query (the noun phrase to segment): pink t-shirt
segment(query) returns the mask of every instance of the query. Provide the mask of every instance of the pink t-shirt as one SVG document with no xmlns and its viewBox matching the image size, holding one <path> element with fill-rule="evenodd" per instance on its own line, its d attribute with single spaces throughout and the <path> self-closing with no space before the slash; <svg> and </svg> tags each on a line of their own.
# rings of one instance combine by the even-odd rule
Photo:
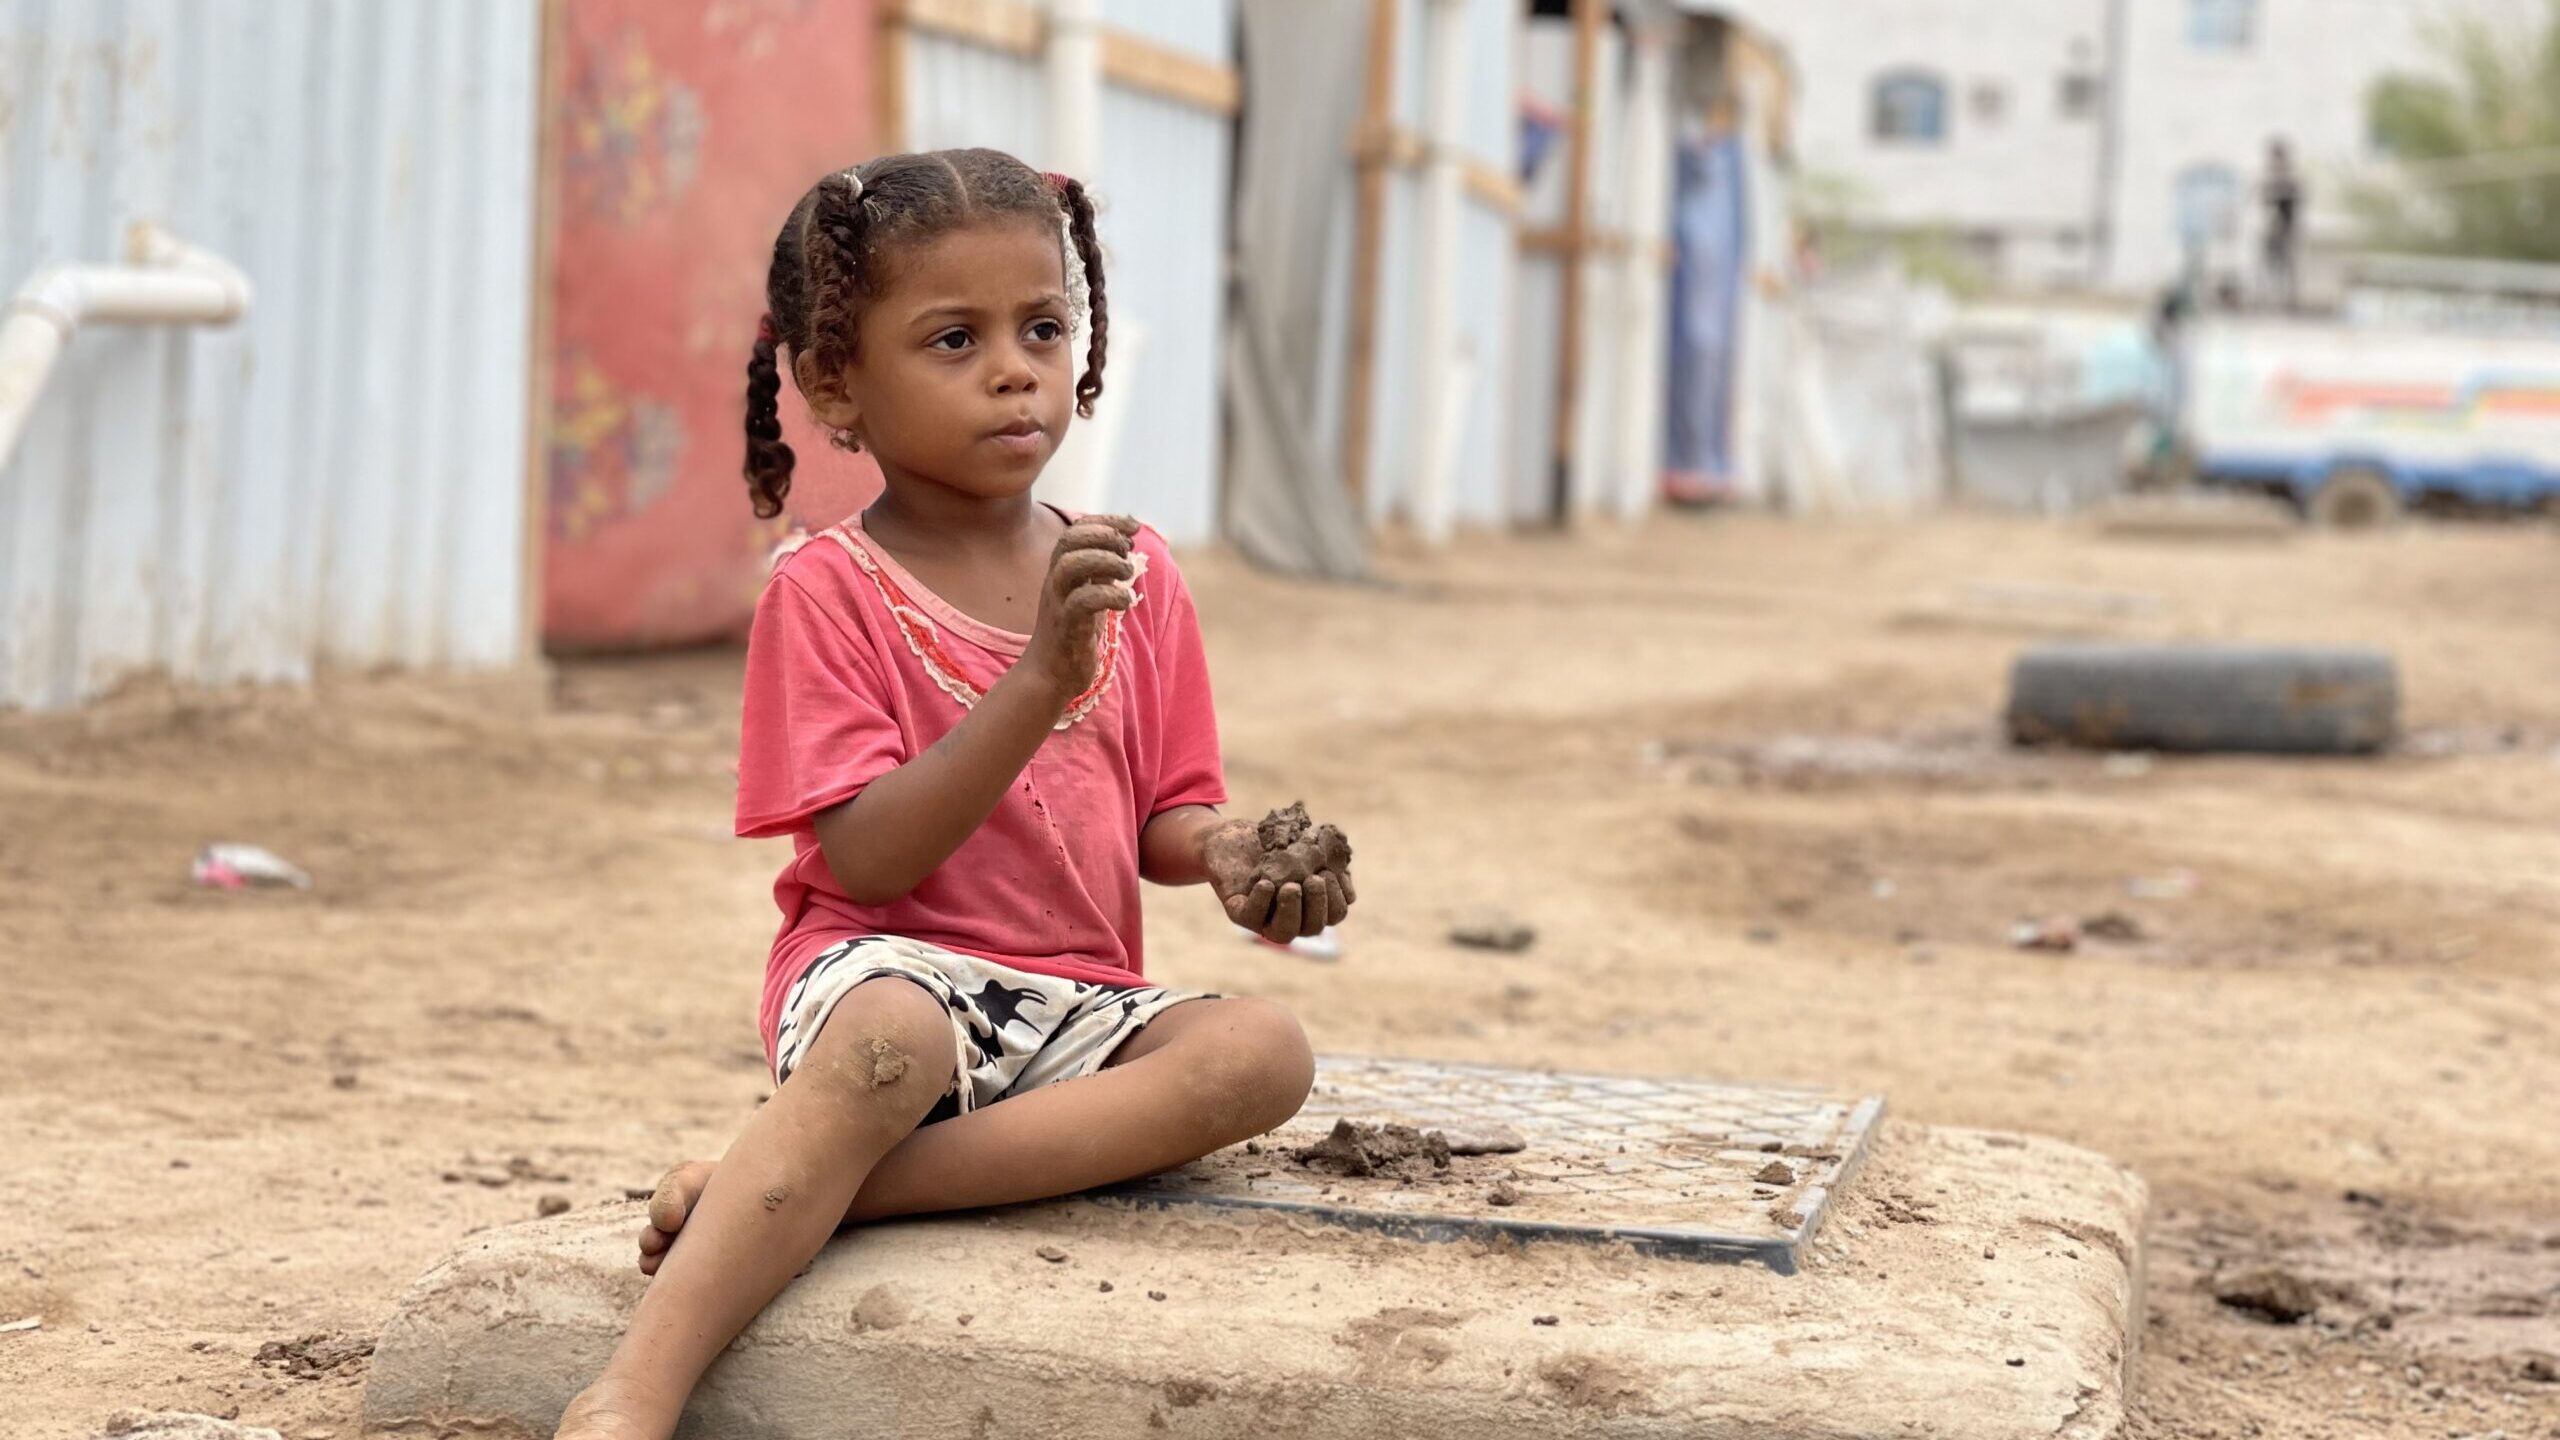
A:
<svg viewBox="0 0 2560 1440">
<path fill-rule="evenodd" d="M 1104 677 L 1081 701 L 1081 719 L 1050 735 L 989 818 L 910 894 L 881 906 L 860 905 L 846 896 L 825 864 L 811 820 L 934 744 L 966 714 L 960 697 L 983 694 L 1025 650 L 1029 637 L 976 622 L 933 595 L 861 530 L 858 517 L 813 538 L 779 562 L 755 610 L 744 680 L 736 832 L 742 837 L 792 836 L 795 854 L 774 885 L 783 921 L 770 953 L 758 1019 L 770 1061 L 784 995 L 811 959 L 834 942 L 871 933 L 911 938 L 1030 971 L 1119 986 L 1140 982 L 1143 956 L 1138 871 L 1138 835 L 1151 817 L 1176 806 L 1222 803 L 1226 799 L 1206 666 L 1192 599 L 1159 534 L 1143 528 L 1134 543 L 1142 562 L 1136 606 L 1104 627 Z"/>
</svg>

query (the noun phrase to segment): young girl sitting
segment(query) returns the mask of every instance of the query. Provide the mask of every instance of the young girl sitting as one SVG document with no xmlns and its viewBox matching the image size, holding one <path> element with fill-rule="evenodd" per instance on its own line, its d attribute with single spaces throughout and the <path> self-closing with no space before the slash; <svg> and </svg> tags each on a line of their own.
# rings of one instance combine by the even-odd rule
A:
<svg viewBox="0 0 2560 1440">
<path fill-rule="evenodd" d="M 777 419 L 781 361 L 837 443 L 874 454 L 886 488 L 870 509 L 813 537 L 778 563 L 757 608 L 746 667 L 736 825 L 741 836 L 792 836 L 759 1019 L 778 1088 L 717 1165 L 680 1166 L 653 1199 L 641 1266 L 655 1275 L 606 1371 L 569 1406 L 560 1435 L 668 1437 L 704 1368 L 846 1222 L 1035 1200 L 1160 1171 L 1277 1127 L 1308 1095 L 1313 1063 L 1298 1024 L 1276 1005 L 1166 990 L 1143 983 L 1139 881 L 1211 885 L 1230 920 L 1278 942 L 1342 921 L 1353 896 L 1345 846 L 1323 867 L 1266 865 L 1255 824 L 1218 817 L 1224 782 L 1192 598 L 1159 536 L 1128 518 L 1068 516 L 1031 499 L 1032 483 L 1101 390 L 1108 324 L 1093 208 L 1081 185 L 989 150 L 887 156 L 823 179 L 797 203 L 776 241 L 748 382 L 746 476 L 759 515 L 779 514 L 795 462 Z M 1078 328 L 1088 333 L 1080 376 L 1070 347 Z"/>
</svg>

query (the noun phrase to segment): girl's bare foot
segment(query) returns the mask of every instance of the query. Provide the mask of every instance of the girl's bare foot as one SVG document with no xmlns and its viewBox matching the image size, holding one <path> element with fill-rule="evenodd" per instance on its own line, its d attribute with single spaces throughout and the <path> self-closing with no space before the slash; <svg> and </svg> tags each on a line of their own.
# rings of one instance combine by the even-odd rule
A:
<svg viewBox="0 0 2560 1440">
<path fill-rule="evenodd" d="M 662 1398 L 645 1394 L 609 1376 L 602 1377 L 568 1403 L 555 1434 L 555 1440 L 663 1440 L 672 1434 L 681 1409 L 682 1396 L 672 1408 Z"/>
<path fill-rule="evenodd" d="M 677 1165 L 666 1172 L 649 1201 L 648 1220 L 639 1237 L 639 1270 L 645 1275 L 654 1275 L 714 1172 L 713 1161 L 694 1161 Z"/>
</svg>

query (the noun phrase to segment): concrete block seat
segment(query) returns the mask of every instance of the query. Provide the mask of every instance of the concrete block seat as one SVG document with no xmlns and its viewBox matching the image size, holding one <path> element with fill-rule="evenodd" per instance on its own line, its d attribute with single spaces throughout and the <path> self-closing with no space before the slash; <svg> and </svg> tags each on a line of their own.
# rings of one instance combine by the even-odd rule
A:
<svg viewBox="0 0 2560 1440">
<path fill-rule="evenodd" d="M 1873 1099 L 1696 1083 L 1328 1059 L 1307 1114 L 1273 1137 L 1115 1194 L 846 1231 L 713 1367 L 686 1417 L 689 1440 L 1001 1440 L 1005 1437 L 1520 1437 L 1944 1437 L 2093 1440 L 2119 1432 L 2141 1308 L 2142 1184 L 2105 1158 L 2047 1140 L 1885 1122 Z M 635 1202 L 474 1235 L 411 1286 L 382 1332 L 366 1395 L 367 1435 L 546 1437 L 564 1404 L 602 1365 L 646 1282 L 634 1271 Z M 1454 1126 L 1478 1123 L 1497 1104 L 1525 1143 L 1518 1153 L 1391 1161 L 1367 1175 L 1333 1175 L 1294 1158 L 1344 1117 Z"/>
</svg>

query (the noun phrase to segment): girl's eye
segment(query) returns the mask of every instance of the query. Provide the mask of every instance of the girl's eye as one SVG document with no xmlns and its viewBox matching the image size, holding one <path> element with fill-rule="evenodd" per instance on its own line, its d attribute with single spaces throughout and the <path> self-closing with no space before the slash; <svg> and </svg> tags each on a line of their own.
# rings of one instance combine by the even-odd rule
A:
<svg viewBox="0 0 2560 1440">
<path fill-rule="evenodd" d="M 1041 343 L 1050 343 L 1065 339 L 1065 329 L 1061 323 L 1053 319 L 1042 319 L 1032 323 L 1027 333 L 1031 340 Z"/>
<path fill-rule="evenodd" d="M 955 352 L 966 349 L 972 341 L 968 331 L 956 328 L 938 334 L 926 343 L 929 347 Z"/>
</svg>

